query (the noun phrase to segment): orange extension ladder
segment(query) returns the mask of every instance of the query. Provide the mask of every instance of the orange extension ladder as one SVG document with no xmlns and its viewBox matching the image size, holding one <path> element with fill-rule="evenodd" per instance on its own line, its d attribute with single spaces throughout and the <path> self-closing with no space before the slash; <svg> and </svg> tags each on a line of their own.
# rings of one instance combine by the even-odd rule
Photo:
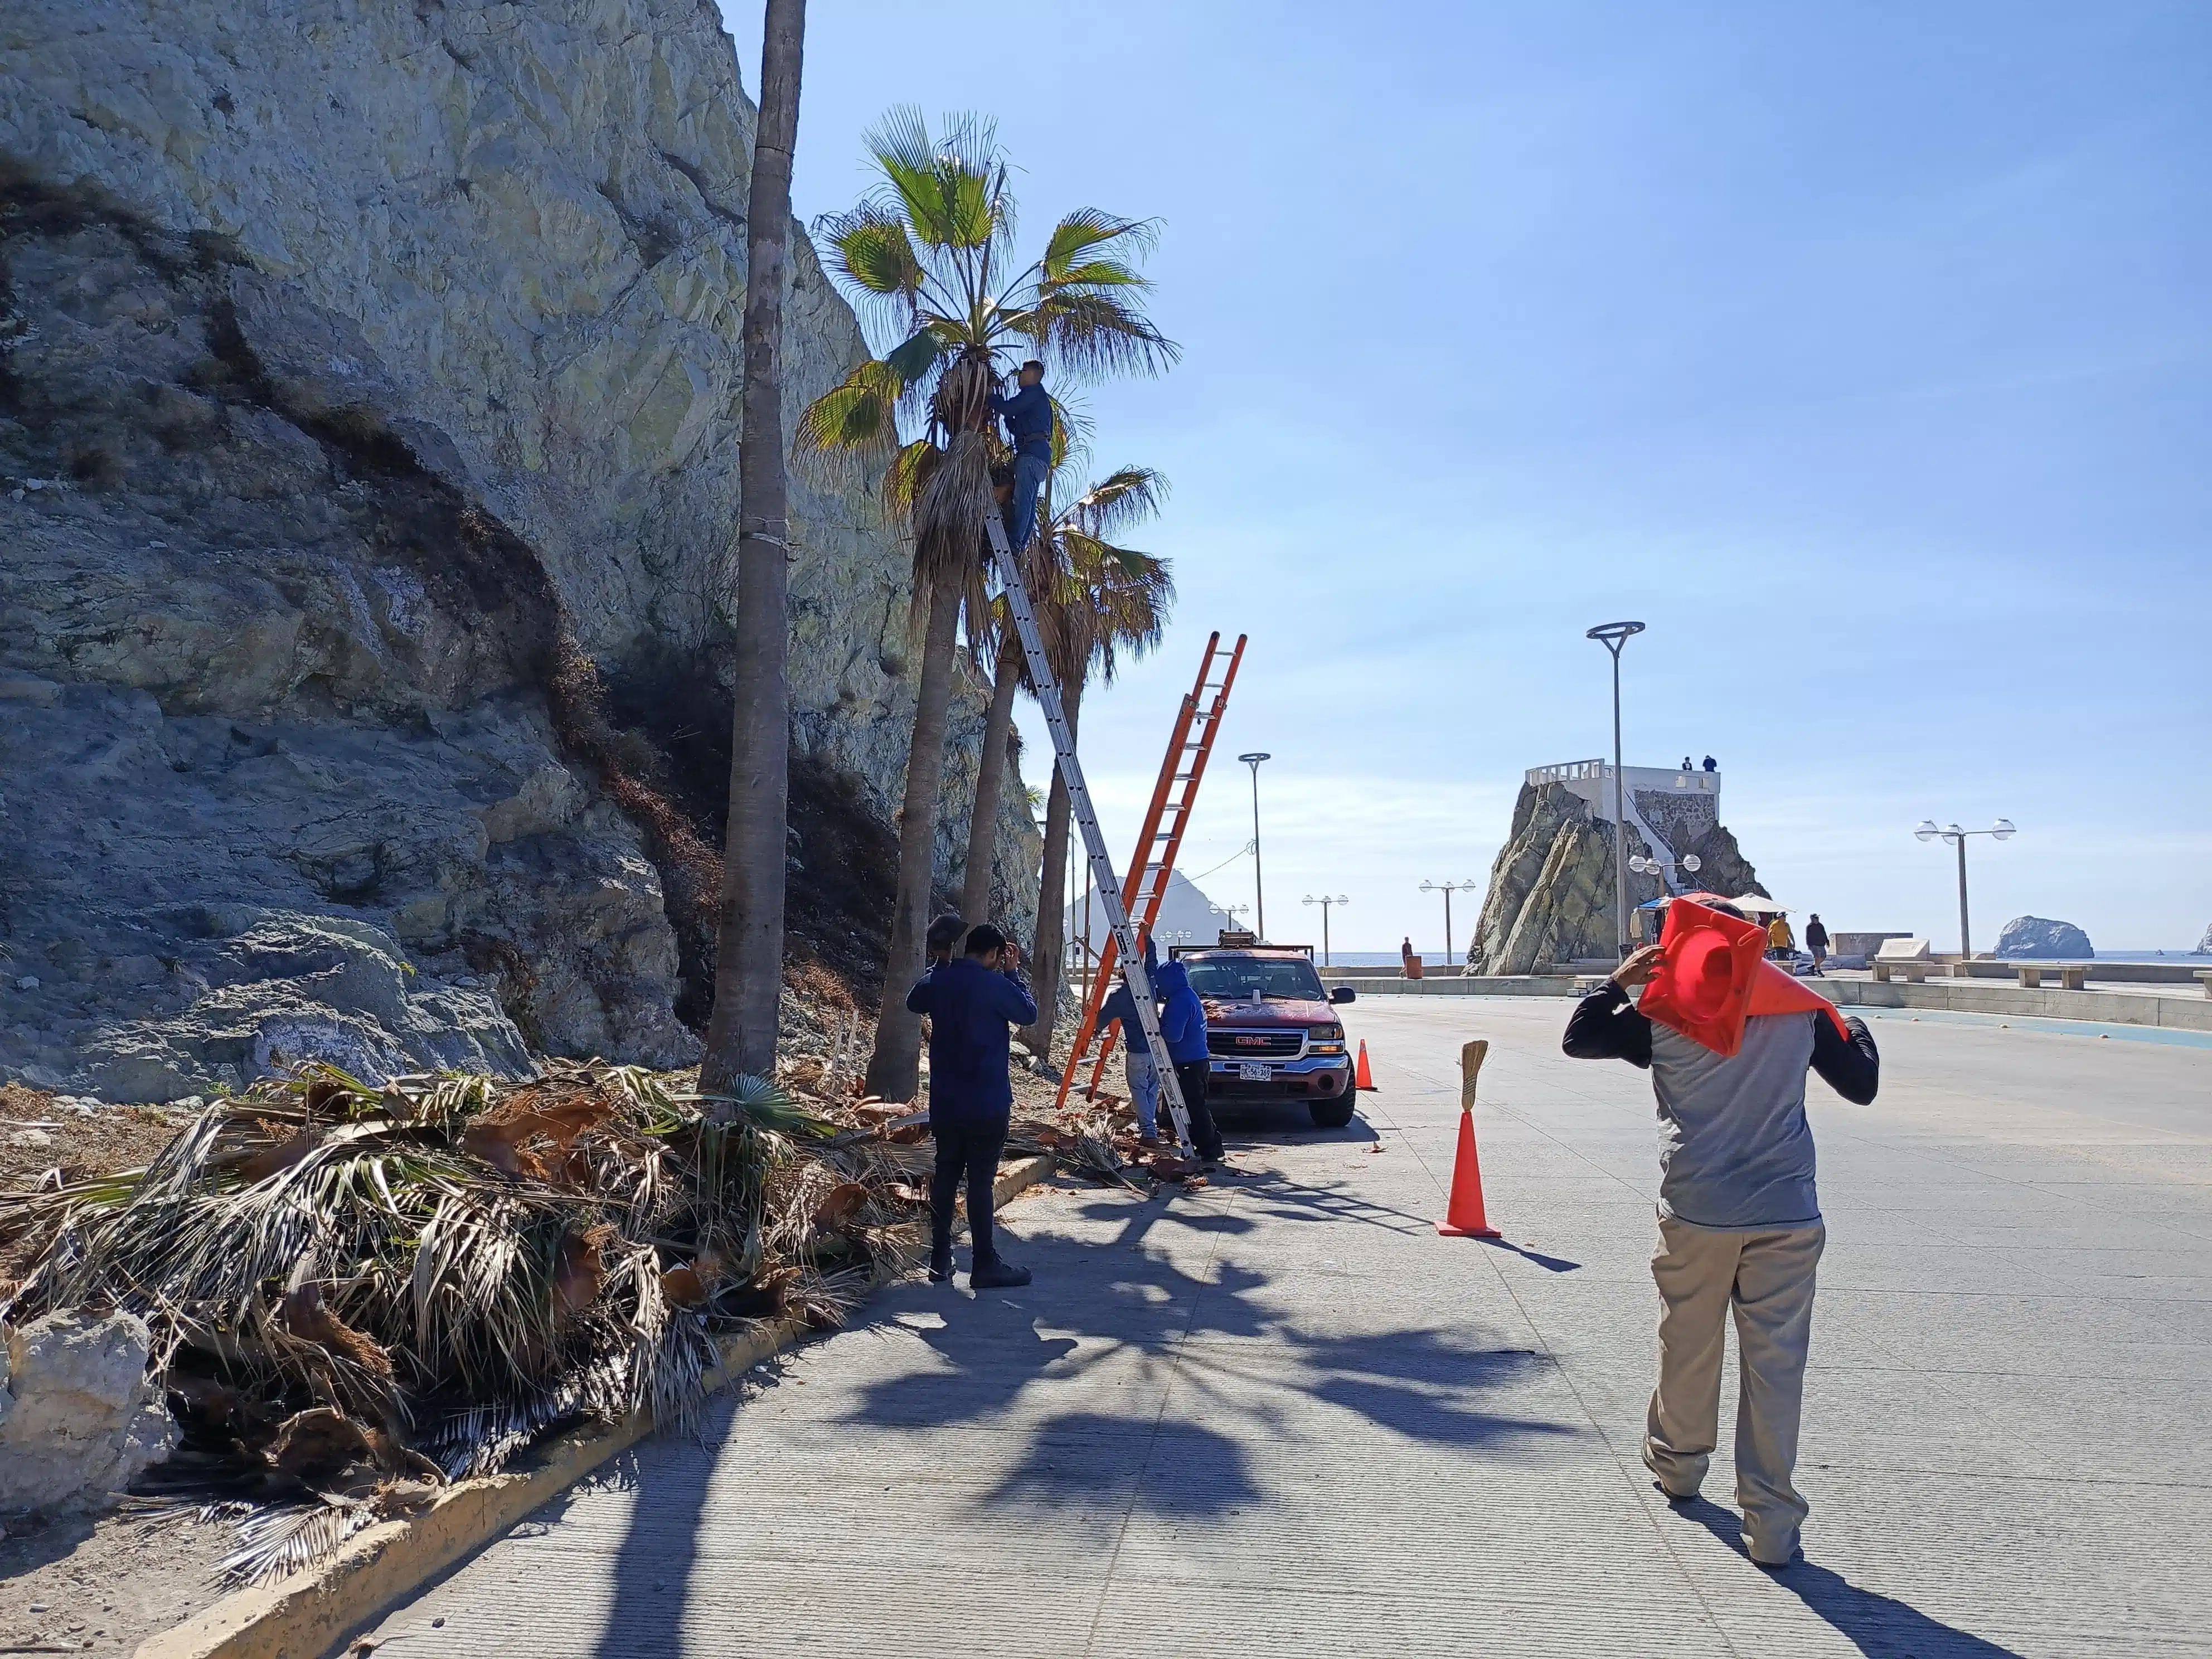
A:
<svg viewBox="0 0 2212 1659">
<path fill-rule="evenodd" d="M 1216 681 L 1212 677 L 1223 661 L 1220 633 L 1210 636 L 1194 689 L 1182 700 L 1158 782 L 1145 818 L 1124 891 L 1127 911 L 1139 938 L 1148 934 L 1158 917 L 1247 641 L 1240 634 Z M 1115 979 L 1119 935 L 1109 931 L 1086 996 L 1085 1012 L 1054 1104 L 1064 1107 L 1073 1078 L 1097 1037 L 1098 1013 Z M 1085 1097 L 1096 1099 L 1102 1074 L 1115 1043 L 1110 1032 L 1098 1044 Z"/>
</svg>

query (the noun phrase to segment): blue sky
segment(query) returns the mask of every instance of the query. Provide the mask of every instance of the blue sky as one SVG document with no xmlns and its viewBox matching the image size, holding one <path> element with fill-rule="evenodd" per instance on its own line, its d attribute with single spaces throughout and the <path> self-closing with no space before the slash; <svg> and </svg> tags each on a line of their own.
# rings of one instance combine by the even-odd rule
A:
<svg viewBox="0 0 2212 1659">
<path fill-rule="evenodd" d="M 2179 4 L 1758 5 L 1137 3 L 1085 8 L 834 1 L 812 7 L 795 187 L 802 216 L 846 206 L 865 188 L 860 134 L 894 102 L 994 115 L 1033 237 L 1078 204 L 1163 219 L 1154 312 L 1186 355 L 1167 378 L 1085 390 L 1100 462 L 1158 465 L 1175 492 L 1145 545 L 1173 559 L 1182 599 L 1165 647 L 1086 705 L 1083 747 L 1117 858 L 1123 856 L 1208 629 L 1252 635 L 1224 744 L 1273 752 L 1261 778 L 1270 932 L 1301 937 L 1303 894 L 1344 891 L 1340 947 L 1443 946 L 1441 908 L 1418 884 L 1487 875 L 1524 769 L 1610 748 L 1607 662 L 1583 629 L 1624 616 L 1650 624 L 1625 658 L 1626 746 L 1631 764 L 1718 757 L 1724 817 L 1774 892 L 1843 927 L 1911 928 L 1956 942 L 1951 858 L 1910 835 L 1919 819 L 2018 822 L 2018 838 L 1972 848 L 1977 943 L 2022 911 L 2080 921 L 2101 946 L 2186 946 L 2212 922 L 2212 9 Z M 1231 857 L 1251 833 L 1249 784 L 1232 763 L 1210 778 L 1183 860 L 1193 872 Z M 750 86 L 758 70 L 757 3 L 726 7 Z M 1249 866 L 1206 878 L 1216 896 L 1249 898 Z M 1030 713 L 1031 781 L 1048 750 Z"/>
</svg>

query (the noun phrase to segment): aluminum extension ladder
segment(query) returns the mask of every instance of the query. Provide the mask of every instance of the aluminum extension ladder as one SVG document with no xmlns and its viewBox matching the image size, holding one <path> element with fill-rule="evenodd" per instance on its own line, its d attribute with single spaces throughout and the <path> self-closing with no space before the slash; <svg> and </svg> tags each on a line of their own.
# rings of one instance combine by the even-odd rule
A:
<svg viewBox="0 0 2212 1659">
<path fill-rule="evenodd" d="M 1225 654 L 1218 630 L 1209 639 L 1193 690 L 1182 699 L 1156 787 L 1141 827 L 1123 896 L 1139 938 L 1153 933 L 1247 641 L 1243 635 Z M 1109 934 L 1091 982 L 1083 1018 L 1054 1104 L 1064 1105 L 1079 1067 L 1089 1060 L 1091 1073 L 1083 1092 L 1094 1100 L 1115 1042 L 1110 1030 L 1099 1040 L 1098 1018 L 1120 954 L 1117 939 Z"/>
<path fill-rule="evenodd" d="M 1026 659 L 1031 682 L 1044 714 L 1076 822 L 1081 831 L 1093 878 L 1135 1004 L 1138 1019 L 1158 1077 L 1162 1096 L 1183 1146 L 1193 1147 L 1190 1122 L 1179 1083 L 1161 1033 L 1152 985 L 1087 788 L 1056 684 L 1045 655 L 1034 611 L 1008 541 L 1002 517 L 994 506 L 984 514 L 987 538 Z"/>
</svg>

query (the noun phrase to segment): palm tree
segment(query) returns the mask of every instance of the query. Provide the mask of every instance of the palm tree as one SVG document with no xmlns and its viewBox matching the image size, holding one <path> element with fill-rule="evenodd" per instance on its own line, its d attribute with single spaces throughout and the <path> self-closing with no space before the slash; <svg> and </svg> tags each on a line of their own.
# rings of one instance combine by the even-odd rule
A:
<svg viewBox="0 0 2212 1659">
<path fill-rule="evenodd" d="M 993 126 L 974 117 L 955 118 L 934 140 L 917 111 L 893 110 L 866 141 L 880 184 L 857 208 L 817 223 L 832 271 L 892 346 L 816 401 L 801 418 L 800 446 L 812 453 L 884 465 L 885 495 L 914 535 L 915 619 L 927 612 L 900 828 L 900 866 L 886 969 L 886 996 L 865 1086 L 888 1099 L 910 1099 L 918 1087 L 920 1026 L 900 992 L 921 968 L 946 723 L 962 609 L 982 631 L 984 514 L 993 509 L 988 471 L 997 441 L 987 399 L 999 385 L 1001 363 L 1034 356 L 1068 380 L 1164 368 L 1176 351 L 1138 307 L 1148 284 L 1132 263 L 1151 247 L 1157 227 L 1086 209 L 1062 217 L 1032 263 L 1014 257 L 1015 204 Z M 901 413 L 922 417 L 921 435 L 901 443 Z"/>
<path fill-rule="evenodd" d="M 744 339 L 736 658 L 737 689 L 714 1000 L 700 1075 L 703 1091 L 726 1093 L 742 1074 L 773 1078 L 778 1036 L 786 883 L 788 786 L 787 477 L 781 406 L 782 304 L 788 273 L 791 181 L 802 70 L 805 0 L 768 0 L 764 21 L 762 80 L 747 222 L 748 260 Z"/>
<path fill-rule="evenodd" d="M 1050 517 L 1047 527 L 1064 575 L 1036 611 L 1050 669 L 1058 681 L 1070 737 L 1076 735 L 1083 693 L 1092 673 L 1111 684 L 1121 650 L 1140 656 L 1159 643 L 1175 592 L 1166 562 L 1109 540 L 1157 512 L 1167 486 L 1164 477 L 1148 469 L 1125 465 L 1089 488 L 1066 512 Z M 1071 803 L 1064 780 L 1055 774 L 1048 804 L 1033 971 L 1040 1019 L 1023 1035 L 1035 1054 L 1048 1055 L 1056 1013 L 1066 934 L 1066 873 Z"/>
</svg>

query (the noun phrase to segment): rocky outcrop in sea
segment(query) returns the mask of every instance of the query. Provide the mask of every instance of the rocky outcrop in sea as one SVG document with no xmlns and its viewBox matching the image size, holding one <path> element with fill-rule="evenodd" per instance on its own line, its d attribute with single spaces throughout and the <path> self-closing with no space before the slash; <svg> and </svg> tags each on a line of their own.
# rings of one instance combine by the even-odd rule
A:
<svg viewBox="0 0 2212 1659">
<path fill-rule="evenodd" d="M 610 766 L 711 803 L 714 722 L 726 729 L 744 231 L 754 114 L 714 11 L 691 0 L 580 0 L 411 6 L 23 0 L 0 32 L 0 1074 L 112 1099 L 166 1099 L 243 1083 L 283 1060 L 324 1056 L 373 1077 L 434 1065 L 515 1072 L 537 1051 L 676 1065 L 696 1053 L 698 951 L 675 924 L 667 829 L 608 784 Z M 869 479 L 795 478 L 791 508 L 793 746 L 885 823 L 897 805 L 914 696 L 908 559 Z M 857 323 L 798 236 L 784 360 L 789 417 L 865 353 Z M 1019 930 L 1032 918 L 1038 841 L 1017 774 L 1000 807 L 1000 901 Z M 984 706 L 972 681 L 956 702 L 939 878 L 955 880 Z M 585 732 L 558 691 L 601 686 L 611 720 Z"/>
<path fill-rule="evenodd" d="M 2071 923 L 2023 915 L 2005 923 L 1997 941 L 1994 955 L 2002 958 L 2062 958 L 2077 960 L 2093 960 L 2095 953 L 2087 932 Z"/>
</svg>

